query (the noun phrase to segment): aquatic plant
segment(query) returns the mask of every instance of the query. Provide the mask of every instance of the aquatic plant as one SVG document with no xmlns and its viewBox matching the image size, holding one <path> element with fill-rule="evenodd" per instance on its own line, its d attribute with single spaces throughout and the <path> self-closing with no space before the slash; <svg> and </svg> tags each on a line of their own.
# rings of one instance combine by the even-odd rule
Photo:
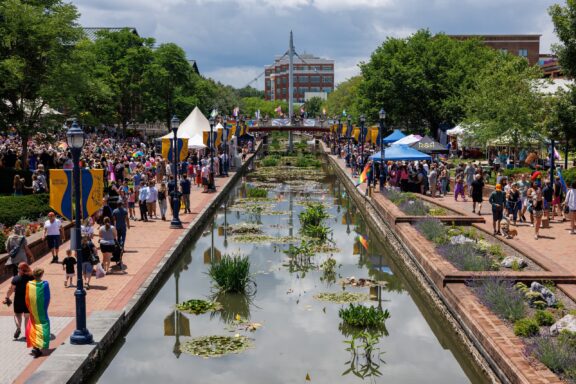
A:
<svg viewBox="0 0 576 384">
<path fill-rule="evenodd" d="M 237 354 L 247 349 L 252 346 L 252 340 L 242 335 L 228 336 L 222 336 L 214 335 L 195 338 L 186 342 L 180 347 L 181 351 L 189 354 L 206 358 L 217 357 L 223 356 L 229 354 Z"/>
<path fill-rule="evenodd" d="M 346 308 L 341 308 L 339 311 L 339 316 L 346 325 L 356 328 L 363 329 L 377 329 L 383 325 L 386 319 L 390 317 L 388 310 L 383 310 L 380 308 L 369 306 L 351 304 Z"/>
<path fill-rule="evenodd" d="M 353 335 L 351 339 L 343 341 L 349 346 L 345 349 L 351 353 L 351 359 L 345 363 L 350 367 L 342 373 L 342 377 L 352 372 L 356 376 L 362 379 L 369 377 L 378 377 L 383 374 L 379 371 L 380 363 L 386 363 L 380 356 L 384 353 L 379 351 L 381 350 L 376 347 L 379 342 L 380 336 L 370 332 L 360 332 Z M 377 353 L 377 359 L 374 359 L 374 354 Z"/>
<path fill-rule="evenodd" d="M 266 189 L 260 188 L 256 188 L 252 187 L 247 189 L 247 197 L 250 198 L 266 198 L 268 193 Z"/>
<path fill-rule="evenodd" d="M 250 274 L 250 262 L 247 256 L 235 255 L 224 255 L 220 262 L 213 262 L 210 267 L 208 273 L 217 289 L 221 292 L 235 293 L 250 292 L 254 289 L 255 284 Z"/>
<path fill-rule="evenodd" d="M 279 162 L 278 158 L 270 156 L 267 156 L 261 160 L 261 165 L 265 167 L 273 167 L 277 166 Z"/>
<path fill-rule="evenodd" d="M 299 168 L 304 168 L 315 167 L 317 168 L 321 166 L 321 161 L 312 156 L 308 155 L 304 156 L 298 156 L 294 165 Z"/>
<path fill-rule="evenodd" d="M 326 211 L 324 205 L 321 203 L 310 203 L 304 211 L 299 214 L 299 218 L 302 226 L 310 225 L 311 226 L 318 226 L 322 223 L 324 219 L 328 218 L 329 216 Z"/>
<path fill-rule="evenodd" d="M 360 293 L 355 293 L 344 291 L 339 293 L 331 292 L 323 292 L 318 294 L 313 297 L 316 299 L 322 301 L 326 301 L 339 304 L 362 302 L 369 301 L 370 298 L 368 294 Z"/>
<path fill-rule="evenodd" d="M 214 301 L 210 301 L 198 299 L 192 299 L 179 304 L 176 306 L 178 310 L 198 315 L 208 312 L 213 312 L 222 309 L 222 305 L 219 303 Z"/>
<path fill-rule="evenodd" d="M 486 306 L 503 319 L 514 322 L 525 317 L 527 309 L 524 299 L 524 295 L 514 287 L 512 282 L 498 277 L 489 277 L 475 284 L 475 290 L 481 300 Z"/>
<path fill-rule="evenodd" d="M 229 234 L 235 235 L 254 234 L 262 234 L 262 226 L 258 224 L 248 223 L 242 223 L 238 224 L 229 225 L 226 229 Z"/>
</svg>

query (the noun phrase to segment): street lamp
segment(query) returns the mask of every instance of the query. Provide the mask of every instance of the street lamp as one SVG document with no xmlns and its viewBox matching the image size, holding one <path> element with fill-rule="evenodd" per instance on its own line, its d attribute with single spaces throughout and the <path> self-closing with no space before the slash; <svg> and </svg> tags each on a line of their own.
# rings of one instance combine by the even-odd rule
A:
<svg viewBox="0 0 576 384">
<path fill-rule="evenodd" d="M 361 150 L 361 154 L 360 159 L 361 157 L 361 164 L 363 168 L 364 166 L 364 149 L 365 135 L 364 131 L 365 127 L 365 117 L 366 116 L 362 115 L 360 117 L 360 126 L 361 132 L 360 130 Z"/>
<path fill-rule="evenodd" d="M 384 132 L 384 128 L 386 113 L 383 107 L 379 112 L 379 126 L 380 134 L 379 132 L 380 140 L 380 155 L 381 159 L 380 166 L 380 191 L 383 191 L 384 187 L 385 180 L 384 165 L 384 138 L 383 136 Z"/>
<path fill-rule="evenodd" d="M 178 143 L 177 132 L 179 127 L 180 121 L 175 114 L 171 120 L 171 129 L 173 133 L 173 154 L 172 158 L 174 166 L 174 186 L 172 199 L 173 213 L 173 217 L 170 224 L 170 228 L 174 229 L 178 229 L 183 228 L 182 224 L 179 218 L 180 201 L 180 195 L 178 189 Z"/>
<path fill-rule="evenodd" d="M 350 141 L 351 143 L 352 126 L 351 119 L 352 118 L 349 114 L 347 121 L 347 129 L 348 149 L 348 158 L 347 162 L 349 167 L 351 167 L 351 159 L 352 155 L 351 150 L 351 146 Z"/>
<path fill-rule="evenodd" d="M 214 160 L 213 156 L 214 152 L 214 139 L 213 134 L 214 128 L 215 118 L 211 116 L 210 121 L 210 136 L 209 140 L 210 156 L 210 171 L 209 184 L 208 191 L 213 192 L 217 191 L 216 190 L 214 176 Z"/>
<path fill-rule="evenodd" d="M 72 154 L 73 164 L 73 179 L 75 203 L 75 216 L 74 235 L 72 238 L 72 246 L 76 253 L 77 263 L 77 281 L 75 294 L 76 302 L 76 328 L 70 338 L 70 343 L 78 345 L 90 344 L 93 340 L 92 334 L 88 330 L 86 326 L 86 292 L 83 286 L 81 240 L 81 200 L 80 177 L 80 168 L 79 164 L 81 152 L 84 145 L 85 137 L 84 133 L 75 120 L 71 127 L 67 132 L 67 142 Z"/>
</svg>

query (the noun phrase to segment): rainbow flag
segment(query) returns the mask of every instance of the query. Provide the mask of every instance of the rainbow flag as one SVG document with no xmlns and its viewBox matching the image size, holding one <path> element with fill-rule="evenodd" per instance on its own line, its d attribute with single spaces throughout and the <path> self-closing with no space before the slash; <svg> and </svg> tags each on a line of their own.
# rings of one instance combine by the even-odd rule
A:
<svg viewBox="0 0 576 384">
<path fill-rule="evenodd" d="M 371 173 L 372 169 L 371 162 L 368 162 L 365 167 L 362 173 L 360 174 L 358 182 L 356 186 L 358 186 L 366 181 Z"/>
<path fill-rule="evenodd" d="M 34 347 L 41 349 L 48 349 L 50 340 L 50 321 L 48 315 L 48 308 L 50 300 L 50 289 L 47 281 L 43 281 L 37 282 L 36 280 L 27 282 L 25 300 L 30 313 L 29 319 L 26 328 L 26 338 L 28 348 Z"/>
<path fill-rule="evenodd" d="M 363 247 L 364 249 L 368 251 L 368 243 L 367 238 L 361 235 L 358 235 L 358 240 Z"/>
</svg>

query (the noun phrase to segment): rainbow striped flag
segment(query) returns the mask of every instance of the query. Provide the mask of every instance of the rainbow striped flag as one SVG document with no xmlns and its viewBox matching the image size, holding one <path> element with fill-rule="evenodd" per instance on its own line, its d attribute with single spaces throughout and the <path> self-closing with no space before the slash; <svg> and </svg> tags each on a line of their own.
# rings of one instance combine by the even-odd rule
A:
<svg viewBox="0 0 576 384">
<path fill-rule="evenodd" d="M 360 174 L 358 182 L 356 186 L 358 186 L 366 181 L 371 173 L 372 169 L 372 165 L 371 162 L 368 162 L 364 168 L 363 172 Z"/>
<path fill-rule="evenodd" d="M 363 247 L 364 249 L 368 251 L 368 242 L 367 238 L 362 235 L 358 235 L 358 240 Z"/>
<path fill-rule="evenodd" d="M 26 337 L 28 349 L 32 347 L 42 349 L 48 349 L 50 340 L 50 321 L 48 315 L 48 308 L 50 300 L 50 289 L 47 281 L 42 281 L 38 282 L 34 280 L 27 283 L 26 290 L 25 301 L 30 313 L 28 322 L 26 326 Z"/>
</svg>

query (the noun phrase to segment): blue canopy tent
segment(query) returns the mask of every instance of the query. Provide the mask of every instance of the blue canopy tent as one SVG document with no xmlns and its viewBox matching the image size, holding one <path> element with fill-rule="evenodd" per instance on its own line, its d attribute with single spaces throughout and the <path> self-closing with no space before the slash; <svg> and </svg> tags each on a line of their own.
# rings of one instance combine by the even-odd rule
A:
<svg viewBox="0 0 576 384">
<path fill-rule="evenodd" d="M 401 132 L 400 130 L 396 129 L 392 133 L 383 139 L 383 141 L 385 144 L 389 144 L 401 139 L 405 137 L 406 135 Z"/>
<path fill-rule="evenodd" d="M 431 156 L 421 152 L 407 145 L 398 144 L 384 149 L 384 161 L 400 161 L 404 160 L 406 161 L 417 160 L 422 161 L 427 160 L 431 160 Z M 380 151 L 370 157 L 371 160 L 376 161 L 380 161 L 382 160 Z"/>
</svg>

